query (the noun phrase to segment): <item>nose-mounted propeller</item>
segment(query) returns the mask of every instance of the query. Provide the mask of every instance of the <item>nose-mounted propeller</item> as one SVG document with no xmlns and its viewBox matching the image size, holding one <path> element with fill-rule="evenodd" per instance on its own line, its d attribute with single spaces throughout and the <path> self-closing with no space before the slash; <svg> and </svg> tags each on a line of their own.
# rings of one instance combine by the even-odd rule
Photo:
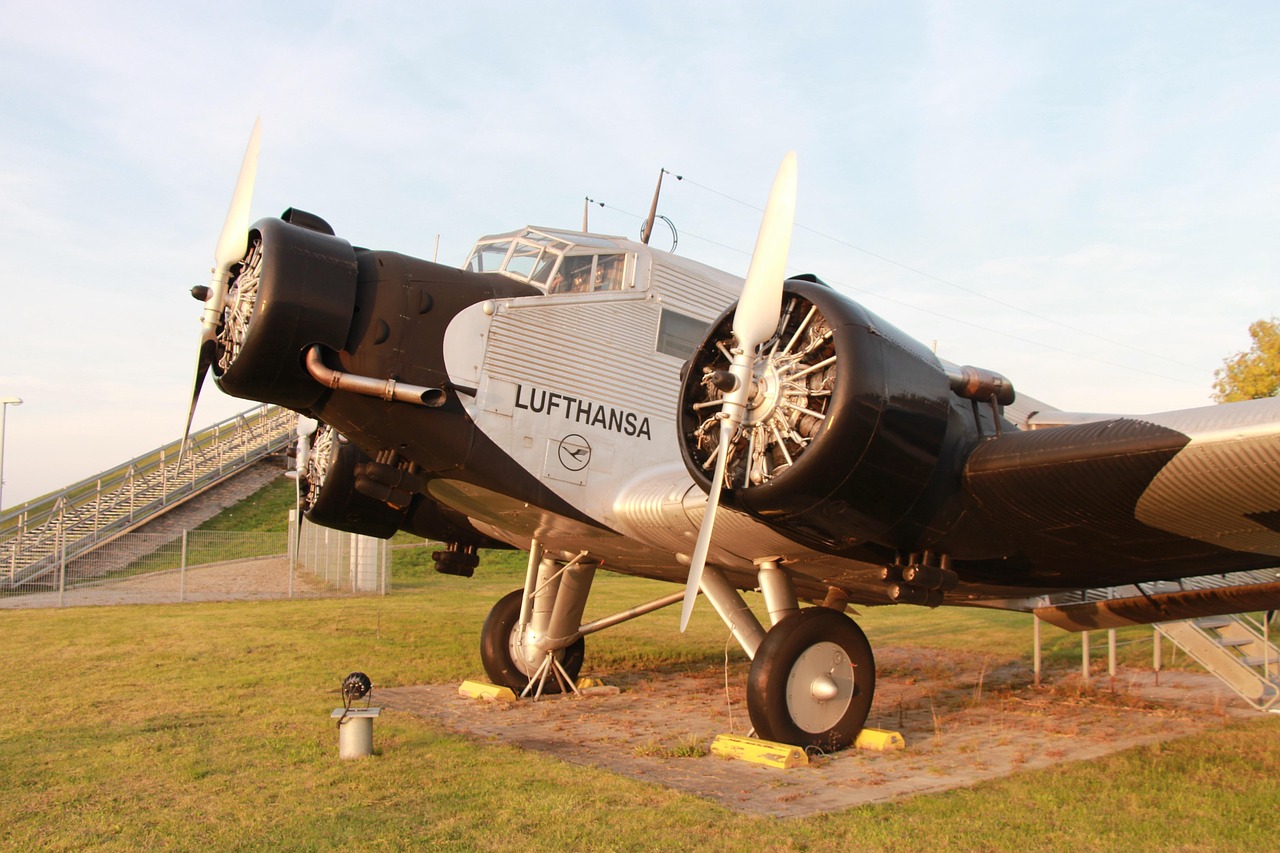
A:
<svg viewBox="0 0 1280 853">
<path fill-rule="evenodd" d="M 784 277 L 794 219 L 797 179 L 796 154 L 789 151 L 780 165 L 768 199 L 742 294 L 734 314 L 732 328 L 735 339 L 730 370 L 732 380 L 724 379 L 726 389 L 720 413 L 720 434 L 714 475 L 706 509 L 690 565 L 681 616 L 680 631 L 685 631 L 699 590 L 725 477 L 729 446 L 742 423 L 752 388 L 759 348 L 773 336 L 780 320 Z"/>
<path fill-rule="evenodd" d="M 201 337 L 192 396 L 180 453 L 185 451 L 195 410 L 204 380 L 216 356 L 216 341 L 232 266 L 241 261 L 247 251 L 250 208 L 256 175 L 261 133 L 261 119 L 257 118 L 254 124 L 244 156 L 230 206 L 215 248 L 214 263 L 210 284 L 205 288 Z M 195 288 L 192 293 L 198 296 L 201 288 Z"/>
</svg>

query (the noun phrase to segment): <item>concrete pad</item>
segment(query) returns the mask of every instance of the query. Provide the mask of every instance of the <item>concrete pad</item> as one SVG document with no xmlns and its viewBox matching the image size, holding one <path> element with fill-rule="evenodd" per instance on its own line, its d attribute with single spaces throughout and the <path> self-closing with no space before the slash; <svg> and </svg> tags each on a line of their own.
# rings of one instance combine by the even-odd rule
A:
<svg viewBox="0 0 1280 853">
<path fill-rule="evenodd" d="M 798 817 L 961 787 L 1028 769 L 1101 756 L 1137 745 L 1186 736 L 1254 712 L 1209 674 L 1165 672 L 1157 682 L 1152 672 L 1124 670 L 1114 681 L 1099 677 L 1086 689 L 1073 674 L 1040 689 L 1029 686 L 1030 672 L 1019 666 L 992 670 L 970 653 L 884 649 L 877 653 L 881 675 L 868 725 L 902 733 L 907 749 L 885 752 L 847 750 L 833 755 L 811 754 L 809 766 L 783 770 L 712 756 L 707 750 L 717 734 L 747 735 L 750 726 L 745 706 L 745 663 L 730 664 L 727 691 L 723 669 L 594 675 L 621 688 L 616 695 L 550 696 L 535 702 L 493 703 L 459 698 L 456 684 L 376 689 L 376 700 L 386 709 L 412 714 L 468 736 L 507 743 L 700 796 L 745 813 Z"/>
</svg>

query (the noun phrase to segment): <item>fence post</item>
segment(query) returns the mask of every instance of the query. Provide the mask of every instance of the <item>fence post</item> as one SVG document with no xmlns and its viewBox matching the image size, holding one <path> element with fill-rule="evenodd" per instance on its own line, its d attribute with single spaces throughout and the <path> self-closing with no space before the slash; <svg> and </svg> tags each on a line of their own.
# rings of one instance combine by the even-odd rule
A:
<svg viewBox="0 0 1280 853">
<path fill-rule="evenodd" d="M 60 555 L 59 584 L 59 595 L 58 599 L 59 607 L 64 606 L 64 597 L 66 573 L 66 554 L 65 531 L 64 521 L 65 519 L 65 509 L 59 517 L 58 530 L 58 536 Z"/>
<path fill-rule="evenodd" d="M 291 600 L 293 596 L 294 576 L 297 559 L 297 544 L 300 540 L 301 522 L 295 507 L 289 514 L 288 534 L 289 538 L 287 545 L 289 556 L 288 579 L 288 596 Z"/>
<path fill-rule="evenodd" d="M 180 573 L 180 588 L 179 603 L 185 602 L 185 571 L 187 566 L 188 550 L 188 530 L 184 529 L 182 533 L 181 542 Z"/>
<path fill-rule="evenodd" d="M 385 596 L 388 592 L 388 572 L 391 550 L 390 539 L 380 540 L 381 552 L 380 579 L 381 595 Z"/>
</svg>

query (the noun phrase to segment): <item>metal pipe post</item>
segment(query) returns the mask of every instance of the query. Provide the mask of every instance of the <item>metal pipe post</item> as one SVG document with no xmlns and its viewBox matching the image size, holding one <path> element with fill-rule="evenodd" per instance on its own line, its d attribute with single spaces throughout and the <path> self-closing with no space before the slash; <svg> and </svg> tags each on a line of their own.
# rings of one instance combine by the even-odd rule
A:
<svg viewBox="0 0 1280 853">
<path fill-rule="evenodd" d="M 1085 685 L 1090 682 L 1090 638 L 1088 630 L 1082 633 L 1082 674 Z"/>
<path fill-rule="evenodd" d="M 1034 684 L 1037 688 L 1041 685 L 1042 657 L 1041 632 L 1041 621 L 1039 617 L 1033 614 L 1033 641 L 1034 649 L 1033 662 Z"/>
<path fill-rule="evenodd" d="M 1109 676 L 1112 680 L 1112 688 L 1114 691 L 1114 680 L 1116 673 L 1117 663 L 1116 630 L 1113 628 L 1108 630 L 1108 672 Z"/>
</svg>

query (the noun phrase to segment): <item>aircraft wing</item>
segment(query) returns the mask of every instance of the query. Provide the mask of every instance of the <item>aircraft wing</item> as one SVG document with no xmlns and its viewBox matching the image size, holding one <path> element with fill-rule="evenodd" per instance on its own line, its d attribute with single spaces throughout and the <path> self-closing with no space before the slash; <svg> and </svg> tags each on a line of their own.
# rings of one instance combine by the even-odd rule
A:
<svg viewBox="0 0 1280 853">
<path fill-rule="evenodd" d="M 1008 434 L 980 445 L 969 457 L 962 477 L 965 490 L 977 506 L 990 535 L 1011 541 L 1032 582 L 1056 581 L 1082 586 L 1167 579 L 1265 567 L 1280 563 L 1280 398 L 1142 416 L 1125 416 Z"/>
</svg>

